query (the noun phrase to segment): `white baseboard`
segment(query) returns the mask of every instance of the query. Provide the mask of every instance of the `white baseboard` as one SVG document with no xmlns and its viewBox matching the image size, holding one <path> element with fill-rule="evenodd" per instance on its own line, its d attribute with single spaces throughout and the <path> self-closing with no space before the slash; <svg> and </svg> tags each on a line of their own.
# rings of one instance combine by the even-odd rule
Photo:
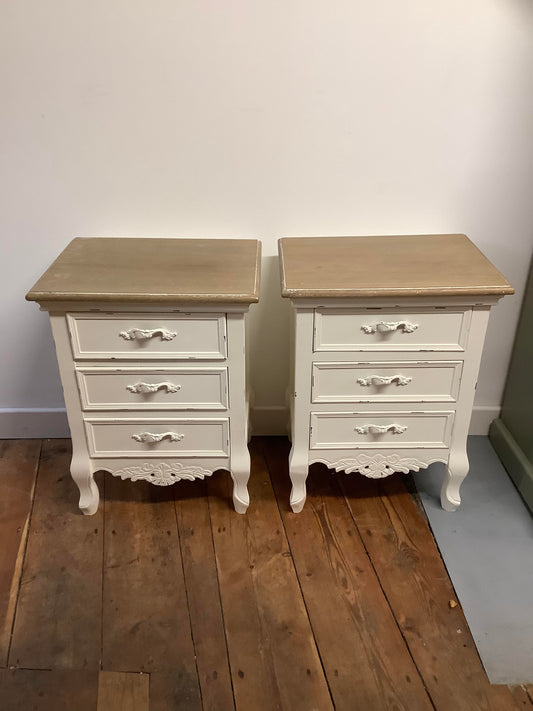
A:
<svg viewBox="0 0 533 711">
<path fill-rule="evenodd" d="M 469 435 L 488 435 L 490 424 L 491 426 L 492 421 L 499 417 L 501 409 L 500 406 L 474 406 L 469 429 Z"/>
<path fill-rule="evenodd" d="M 0 408 L 0 439 L 43 438 L 64 438 L 70 436 L 65 409 L 61 408 L 52 409 L 40 408 Z M 251 410 L 252 435 L 286 435 L 288 430 L 288 409 L 283 406 L 253 406 Z M 487 435 L 492 421 L 499 417 L 500 408 L 495 406 L 474 407 L 469 431 L 470 435 Z"/>
<path fill-rule="evenodd" d="M 66 410 L 62 408 L 0 408 L 0 439 L 21 439 L 64 438 L 70 437 L 70 432 L 67 421 Z"/>
</svg>

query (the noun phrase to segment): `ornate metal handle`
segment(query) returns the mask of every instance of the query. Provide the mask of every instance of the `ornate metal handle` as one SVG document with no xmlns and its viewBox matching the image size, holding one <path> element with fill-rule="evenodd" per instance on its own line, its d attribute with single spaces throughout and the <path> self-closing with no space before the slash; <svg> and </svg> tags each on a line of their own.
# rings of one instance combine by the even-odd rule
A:
<svg viewBox="0 0 533 711">
<path fill-rule="evenodd" d="M 150 339 L 159 334 L 162 340 L 169 341 L 177 336 L 177 332 L 172 332 L 166 329 L 161 328 L 155 329 L 147 329 L 133 328 L 126 331 L 121 331 L 119 335 L 126 340 L 145 340 Z"/>
<path fill-rule="evenodd" d="M 406 385 L 412 381 L 412 377 L 397 375 L 387 377 L 376 375 L 372 375 L 365 378 L 358 378 L 357 383 L 363 386 L 367 386 L 374 385 L 379 386 L 392 384 L 394 381 L 398 385 L 402 386 Z"/>
<path fill-rule="evenodd" d="M 175 393 L 181 389 L 181 385 L 176 385 L 172 383 L 168 382 L 164 382 L 155 384 L 150 384 L 142 382 L 133 385 L 127 385 L 126 389 L 133 393 L 144 394 L 153 393 L 165 387 L 167 393 Z"/>
<path fill-rule="evenodd" d="M 142 432 L 144 433 L 136 434 L 132 435 L 132 439 L 138 442 L 151 443 L 156 443 L 161 441 L 167 437 L 170 441 L 180 441 L 184 438 L 184 434 L 179 434 L 172 432 L 168 432 L 160 434 L 155 434 L 148 432 Z"/>
<path fill-rule="evenodd" d="M 384 434 L 390 431 L 393 434 L 401 434 L 407 430 L 407 426 L 403 426 L 395 424 L 385 425 L 381 425 L 370 424 L 358 427 L 355 427 L 355 431 L 359 434 Z"/>
<path fill-rule="evenodd" d="M 419 325 L 407 321 L 389 322 L 380 321 L 379 323 L 369 325 L 365 324 L 361 326 L 362 330 L 367 334 L 392 332 L 400 329 L 405 333 L 410 333 L 417 329 Z"/>
</svg>

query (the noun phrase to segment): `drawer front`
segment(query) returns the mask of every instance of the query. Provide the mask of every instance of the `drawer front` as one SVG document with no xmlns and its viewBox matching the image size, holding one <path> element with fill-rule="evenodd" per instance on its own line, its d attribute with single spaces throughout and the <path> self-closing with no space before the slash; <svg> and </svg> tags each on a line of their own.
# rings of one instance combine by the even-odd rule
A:
<svg viewBox="0 0 533 711">
<path fill-rule="evenodd" d="M 179 316 L 150 314 L 84 314 L 68 314 L 67 319 L 75 359 L 107 359 L 111 358 L 140 360 L 145 359 L 222 359 L 226 357 L 225 334 L 225 314 L 184 314 Z"/>
<path fill-rule="evenodd" d="M 449 446 L 454 412 L 435 412 L 419 413 L 397 412 L 370 412 L 366 413 L 311 413 L 311 449 L 374 449 L 387 448 L 391 449 L 423 447 L 430 448 L 441 448 Z"/>
<path fill-rule="evenodd" d="M 400 312 L 392 310 L 371 309 L 365 310 L 324 308 L 315 310 L 314 351 L 406 351 L 413 350 L 464 351 L 470 318 L 470 310 L 434 309 L 427 309 L 423 311 Z"/>
<path fill-rule="evenodd" d="M 187 367 L 180 368 L 95 367 L 77 367 L 76 371 L 83 410 L 181 410 L 227 410 L 227 368 L 213 368 Z"/>
<path fill-rule="evenodd" d="M 414 362 L 376 362 L 372 363 L 328 362 L 318 362 L 313 364 L 312 390 L 312 403 L 357 402 L 455 402 L 458 394 L 462 367 L 462 361 L 446 361 Z"/>
<path fill-rule="evenodd" d="M 147 457 L 173 456 L 226 457 L 229 452 L 229 420 L 212 418 L 200 419 L 168 418 L 147 419 L 137 418 L 86 418 L 85 422 L 90 456 L 95 457 L 128 457 L 132 456 Z"/>
</svg>

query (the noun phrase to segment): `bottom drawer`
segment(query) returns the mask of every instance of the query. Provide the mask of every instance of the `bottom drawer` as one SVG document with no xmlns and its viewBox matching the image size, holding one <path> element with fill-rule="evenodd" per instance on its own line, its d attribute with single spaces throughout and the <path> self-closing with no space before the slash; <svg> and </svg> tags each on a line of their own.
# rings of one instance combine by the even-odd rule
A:
<svg viewBox="0 0 533 711">
<path fill-rule="evenodd" d="M 381 412 L 370 413 L 335 413 L 329 412 L 311 413 L 311 426 L 310 445 L 311 449 L 417 448 L 421 447 L 440 448 L 449 446 L 454 412 Z"/>
<path fill-rule="evenodd" d="M 187 457 L 227 457 L 229 452 L 229 422 L 227 418 L 186 419 L 182 418 L 160 418 L 156 419 L 136 418 L 87 418 L 85 421 L 90 457 L 128 457 L 132 456 L 149 457 L 174 456 Z"/>
</svg>

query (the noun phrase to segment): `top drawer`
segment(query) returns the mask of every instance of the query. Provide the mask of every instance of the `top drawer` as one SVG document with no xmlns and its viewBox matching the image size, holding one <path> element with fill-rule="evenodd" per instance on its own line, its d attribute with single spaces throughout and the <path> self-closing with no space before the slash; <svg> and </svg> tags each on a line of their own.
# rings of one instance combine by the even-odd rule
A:
<svg viewBox="0 0 533 711">
<path fill-rule="evenodd" d="M 320 308 L 315 310 L 314 321 L 314 351 L 464 351 L 470 320 L 470 310 L 429 308 L 406 312 L 389 309 L 350 309 Z"/>
<path fill-rule="evenodd" d="M 75 359 L 132 359 L 136 360 L 151 359 L 203 359 L 214 360 L 226 358 L 225 315 L 218 313 L 170 315 L 123 313 L 109 314 L 77 313 L 66 315 Z"/>
</svg>

